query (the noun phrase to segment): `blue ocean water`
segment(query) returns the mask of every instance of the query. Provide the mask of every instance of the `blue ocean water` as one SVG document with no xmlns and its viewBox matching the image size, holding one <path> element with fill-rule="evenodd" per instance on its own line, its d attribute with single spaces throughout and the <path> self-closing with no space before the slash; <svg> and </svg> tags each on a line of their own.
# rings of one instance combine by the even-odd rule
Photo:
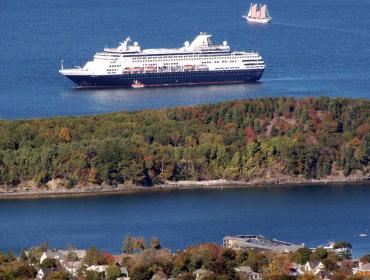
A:
<svg viewBox="0 0 370 280">
<path fill-rule="evenodd" d="M 204 242 L 222 243 L 222 238 L 226 235 L 249 234 L 260 234 L 292 242 L 303 243 L 310 247 L 324 244 L 330 240 L 345 240 L 352 243 L 354 256 L 359 256 L 370 253 L 370 209 L 369 205 L 370 189 L 368 184 L 343 185 L 326 185 L 235 189 L 221 190 L 191 190 L 80 198 L 25 200 L 16 200 L 0 201 L 0 251 L 11 249 L 17 252 L 24 248 L 47 241 L 51 247 L 64 247 L 72 243 L 81 248 L 96 246 L 103 250 L 118 253 L 125 235 L 130 234 L 147 238 L 154 236 L 160 238 L 163 246 L 174 250 Z M 359 233 L 368 233 L 368 237 L 359 237 Z"/>
<path fill-rule="evenodd" d="M 62 0 L 58 1 L 42 0 L 1 0 L 0 5 L 0 118 L 30 118 L 63 115 L 82 115 L 125 110 L 136 110 L 215 102 L 233 99 L 264 96 L 280 96 L 285 95 L 301 97 L 322 95 L 369 98 L 370 83 L 368 66 L 370 54 L 370 2 L 366 0 L 314 0 L 308 1 L 298 0 L 266 0 L 273 19 L 272 23 L 266 26 L 252 25 L 245 22 L 241 15 L 245 13 L 250 3 L 243 0 L 162 0 L 158 1 L 144 0 L 116 0 L 102 1 Z M 268 66 L 260 83 L 239 85 L 131 90 L 124 89 L 106 90 L 75 90 L 73 84 L 57 72 L 63 58 L 66 66 L 82 65 L 106 46 L 115 46 L 129 35 L 144 48 L 181 47 L 184 41 L 193 39 L 201 30 L 214 34 L 214 41 L 221 42 L 226 39 L 235 50 L 252 50 L 261 52 Z"/>
</svg>

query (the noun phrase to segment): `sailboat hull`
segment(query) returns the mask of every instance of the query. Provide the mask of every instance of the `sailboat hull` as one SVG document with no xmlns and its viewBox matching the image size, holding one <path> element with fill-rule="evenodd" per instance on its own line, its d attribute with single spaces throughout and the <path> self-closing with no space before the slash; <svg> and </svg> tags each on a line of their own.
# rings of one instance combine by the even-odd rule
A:
<svg viewBox="0 0 370 280">
<path fill-rule="evenodd" d="M 246 16 L 243 16 L 248 22 L 253 23 L 260 23 L 264 24 L 268 23 L 273 19 L 271 18 L 254 18 Z"/>
</svg>

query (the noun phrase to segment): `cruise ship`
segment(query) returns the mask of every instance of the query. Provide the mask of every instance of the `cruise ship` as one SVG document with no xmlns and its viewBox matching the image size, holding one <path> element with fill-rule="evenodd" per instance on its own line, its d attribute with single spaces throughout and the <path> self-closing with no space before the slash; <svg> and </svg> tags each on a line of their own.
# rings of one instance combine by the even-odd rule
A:
<svg viewBox="0 0 370 280">
<path fill-rule="evenodd" d="M 136 41 L 131 45 L 129 37 L 116 48 L 106 48 L 101 52 L 96 53 L 93 60 L 88 62 L 82 67 L 77 67 L 70 69 L 64 69 L 62 60 L 60 73 L 70 79 L 79 87 L 129 87 L 136 88 L 160 86 L 169 86 L 236 83 L 254 82 L 260 79 L 265 69 L 265 64 L 261 56 L 257 52 L 231 51 L 230 47 L 226 41 L 218 45 L 211 42 L 212 35 L 202 32 L 191 42 L 186 41 L 183 47 L 174 49 L 142 49 Z"/>
</svg>

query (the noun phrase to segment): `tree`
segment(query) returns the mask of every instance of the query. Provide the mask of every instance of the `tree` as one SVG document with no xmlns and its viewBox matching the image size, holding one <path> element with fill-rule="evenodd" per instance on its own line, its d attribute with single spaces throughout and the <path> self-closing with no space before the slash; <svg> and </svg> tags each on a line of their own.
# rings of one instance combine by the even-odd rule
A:
<svg viewBox="0 0 370 280">
<path fill-rule="evenodd" d="M 119 267 L 118 266 L 114 264 L 109 264 L 111 265 L 108 265 L 105 272 L 106 278 L 106 280 L 115 280 L 120 277 L 121 272 Z"/>
<path fill-rule="evenodd" d="M 151 240 L 150 244 L 151 248 L 157 250 L 161 249 L 161 247 L 160 240 L 157 238 L 153 238 L 155 237 L 151 238 Z"/>
<path fill-rule="evenodd" d="M 370 254 L 368 254 L 363 256 L 359 259 L 363 262 L 366 263 L 370 263 Z"/>
<path fill-rule="evenodd" d="M 56 259 L 52 258 L 46 258 L 40 265 L 41 268 L 46 268 L 50 269 L 53 268 L 57 268 L 57 263 Z"/>
<path fill-rule="evenodd" d="M 191 272 L 186 272 L 184 273 L 183 273 L 179 275 L 178 275 L 176 279 L 179 280 L 195 280 L 195 275 Z"/>
<path fill-rule="evenodd" d="M 309 261 L 312 254 L 312 252 L 309 248 L 305 247 L 301 248 L 300 248 L 295 252 L 293 253 L 292 257 L 292 261 L 302 265 Z"/>
<path fill-rule="evenodd" d="M 322 247 L 317 247 L 313 252 L 310 258 L 315 261 L 321 261 L 326 258 L 327 258 L 328 254 L 328 251 Z"/>
<path fill-rule="evenodd" d="M 326 272 L 327 271 L 332 272 L 337 270 L 338 268 L 337 263 L 336 265 L 336 260 L 334 260 L 331 258 L 326 258 L 322 260 L 323 265 L 324 264 Z"/>
<path fill-rule="evenodd" d="M 130 279 L 137 280 L 144 280 L 151 279 L 151 278 L 154 274 L 152 270 L 150 270 L 147 264 L 137 264 L 130 272 Z"/>
<path fill-rule="evenodd" d="M 36 274 L 36 272 L 35 268 L 31 265 L 23 261 L 17 262 L 18 261 L 13 261 L 9 263 L 3 263 L 0 267 L 0 279 L 8 280 L 19 279 L 31 279 L 35 278 Z"/>
<path fill-rule="evenodd" d="M 253 250 L 249 250 L 248 253 L 248 258 L 246 262 L 247 266 L 248 264 L 254 272 L 261 272 L 263 266 L 267 265 L 268 264 L 268 260 L 266 256 L 264 254 L 257 252 L 256 252 Z"/>
<path fill-rule="evenodd" d="M 103 265 L 107 264 L 106 260 L 104 256 L 96 247 L 92 247 L 86 251 L 86 254 L 84 258 L 84 263 L 88 265 Z"/>
<path fill-rule="evenodd" d="M 72 136 L 71 132 L 69 128 L 63 127 L 62 129 L 61 127 L 59 134 L 61 139 L 66 142 L 70 142 L 72 140 Z"/>
<path fill-rule="evenodd" d="M 59 271 L 51 272 L 46 276 L 46 280 L 67 280 L 71 279 L 71 278 L 68 272 L 63 270 Z"/>
<path fill-rule="evenodd" d="M 130 254 L 132 254 L 134 250 L 134 239 L 131 235 L 127 235 L 129 236 L 126 236 L 123 242 L 122 249 L 123 253 Z"/>
<path fill-rule="evenodd" d="M 226 266 L 230 267 L 234 267 L 236 264 L 236 259 L 237 255 L 234 249 L 227 248 L 223 250 L 222 255 L 224 261 L 226 265 Z"/>
<path fill-rule="evenodd" d="M 138 237 L 134 238 L 134 244 L 133 242 L 134 248 L 134 250 L 143 250 L 147 248 L 146 242 L 144 238 L 143 238 Z"/>
<path fill-rule="evenodd" d="M 88 270 L 87 272 L 86 270 L 86 275 L 85 280 L 101 280 L 105 279 L 103 277 L 103 273 L 100 273 L 96 271 L 92 270 Z"/>
<path fill-rule="evenodd" d="M 347 248 L 351 249 L 352 247 L 351 243 L 343 241 L 338 241 L 340 242 L 335 242 L 334 246 L 333 247 L 334 249 Z"/>
<path fill-rule="evenodd" d="M 68 250 L 68 252 L 66 256 L 66 260 L 70 262 L 74 262 L 78 260 L 78 258 L 77 253 L 73 250 Z"/>
</svg>

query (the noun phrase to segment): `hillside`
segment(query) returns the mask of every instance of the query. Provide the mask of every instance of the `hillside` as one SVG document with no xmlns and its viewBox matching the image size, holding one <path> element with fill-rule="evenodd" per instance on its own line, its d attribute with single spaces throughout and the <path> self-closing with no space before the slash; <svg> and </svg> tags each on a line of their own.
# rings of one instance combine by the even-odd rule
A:
<svg viewBox="0 0 370 280">
<path fill-rule="evenodd" d="M 76 185 L 101 184 L 115 185 L 129 182 L 141 185 L 154 185 L 164 181 L 193 180 L 209 180 L 222 179 L 248 181 L 259 178 L 277 178 L 282 175 L 291 178 L 319 179 L 329 176 L 341 176 L 358 175 L 364 178 L 369 177 L 370 143 L 370 101 L 357 99 L 335 99 L 322 97 L 304 99 L 282 98 L 253 99 L 210 105 L 128 113 L 126 112 L 86 117 L 75 117 L 12 121 L 0 121 L 0 184 L 2 188 L 29 187 L 38 188 L 53 180 L 58 179 L 59 187 L 72 188 Z"/>
</svg>

